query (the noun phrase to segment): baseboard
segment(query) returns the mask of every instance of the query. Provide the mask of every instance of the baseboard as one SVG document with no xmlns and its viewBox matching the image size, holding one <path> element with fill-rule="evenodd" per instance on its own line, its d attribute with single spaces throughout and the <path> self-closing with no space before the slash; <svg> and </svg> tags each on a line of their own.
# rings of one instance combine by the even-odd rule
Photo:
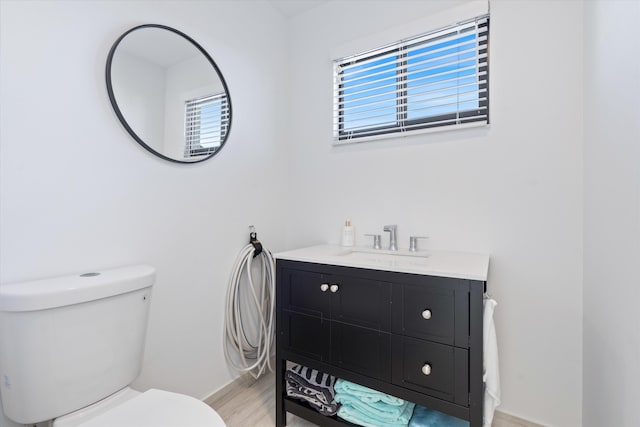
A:
<svg viewBox="0 0 640 427">
<path fill-rule="evenodd" d="M 535 423 L 531 421 L 509 414 L 496 410 L 494 416 L 492 427 L 545 427 L 541 424 Z"/>
</svg>

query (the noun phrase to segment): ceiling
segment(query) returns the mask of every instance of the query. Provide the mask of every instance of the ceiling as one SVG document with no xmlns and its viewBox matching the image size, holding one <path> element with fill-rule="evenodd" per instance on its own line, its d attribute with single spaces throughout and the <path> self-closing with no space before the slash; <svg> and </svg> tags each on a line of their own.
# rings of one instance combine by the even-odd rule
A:
<svg viewBox="0 0 640 427">
<path fill-rule="evenodd" d="M 270 0 L 268 1 L 286 17 L 289 18 L 301 14 L 309 10 L 329 2 L 330 0 Z"/>
</svg>

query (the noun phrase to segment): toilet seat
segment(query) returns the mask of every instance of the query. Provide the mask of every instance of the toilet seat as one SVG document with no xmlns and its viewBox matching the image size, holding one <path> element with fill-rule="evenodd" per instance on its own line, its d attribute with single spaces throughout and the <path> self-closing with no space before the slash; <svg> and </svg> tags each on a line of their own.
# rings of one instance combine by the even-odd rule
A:
<svg viewBox="0 0 640 427">
<path fill-rule="evenodd" d="M 88 419 L 84 417 L 82 421 L 73 425 L 79 427 L 164 427 L 225 427 L 226 425 L 220 416 L 210 407 L 201 401 L 189 396 L 155 389 L 151 389 L 132 397 L 128 397 L 121 403 Z M 64 427 L 72 425 L 64 423 Z M 59 425 L 54 422 L 54 426 Z"/>
</svg>

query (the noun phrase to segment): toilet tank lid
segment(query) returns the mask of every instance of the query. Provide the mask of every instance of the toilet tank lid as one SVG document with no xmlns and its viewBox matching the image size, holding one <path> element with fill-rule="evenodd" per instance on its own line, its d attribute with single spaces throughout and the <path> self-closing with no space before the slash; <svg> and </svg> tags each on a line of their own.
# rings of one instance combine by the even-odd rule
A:
<svg viewBox="0 0 640 427">
<path fill-rule="evenodd" d="M 135 265 L 126 267 L 95 271 L 45 279 L 4 284 L 0 284 L 0 311 L 32 311 L 66 306 L 113 296 L 152 286 L 155 279 L 155 269 L 147 265 Z"/>
</svg>

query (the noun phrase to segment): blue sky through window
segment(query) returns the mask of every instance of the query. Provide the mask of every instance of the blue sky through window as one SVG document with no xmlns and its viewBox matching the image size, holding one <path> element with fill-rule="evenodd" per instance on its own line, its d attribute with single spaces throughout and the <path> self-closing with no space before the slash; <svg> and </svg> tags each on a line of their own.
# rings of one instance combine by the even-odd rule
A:
<svg viewBox="0 0 640 427">
<path fill-rule="evenodd" d="M 413 120 L 431 116 L 437 116 L 478 107 L 477 93 L 478 87 L 476 76 L 476 33 L 465 35 L 440 43 L 421 48 L 409 49 L 407 55 L 407 75 L 407 120 Z"/>
<path fill-rule="evenodd" d="M 185 105 L 186 109 L 185 134 L 185 157 L 190 157 L 210 154 L 216 151 L 221 145 L 226 133 L 228 120 L 228 106 L 227 99 L 225 94 L 217 94 L 197 99 L 187 101 Z"/>
<path fill-rule="evenodd" d="M 488 121 L 487 65 L 488 17 L 480 17 L 455 26 L 352 57 L 336 61 L 336 118 L 334 123 L 338 140 L 436 126 L 459 124 L 471 121 Z"/>
<path fill-rule="evenodd" d="M 396 95 L 397 77 L 396 64 L 397 56 L 393 55 L 374 60 L 342 68 L 344 73 L 342 90 L 343 108 L 344 112 L 343 121 L 343 129 L 347 131 L 374 126 L 386 123 L 394 124 L 396 120 L 396 110 L 397 106 Z"/>
<path fill-rule="evenodd" d="M 221 143 L 223 135 L 222 121 L 223 107 L 223 99 L 217 99 L 207 104 L 206 104 L 201 107 L 199 128 L 200 134 L 200 145 L 204 148 L 218 148 Z"/>
</svg>

